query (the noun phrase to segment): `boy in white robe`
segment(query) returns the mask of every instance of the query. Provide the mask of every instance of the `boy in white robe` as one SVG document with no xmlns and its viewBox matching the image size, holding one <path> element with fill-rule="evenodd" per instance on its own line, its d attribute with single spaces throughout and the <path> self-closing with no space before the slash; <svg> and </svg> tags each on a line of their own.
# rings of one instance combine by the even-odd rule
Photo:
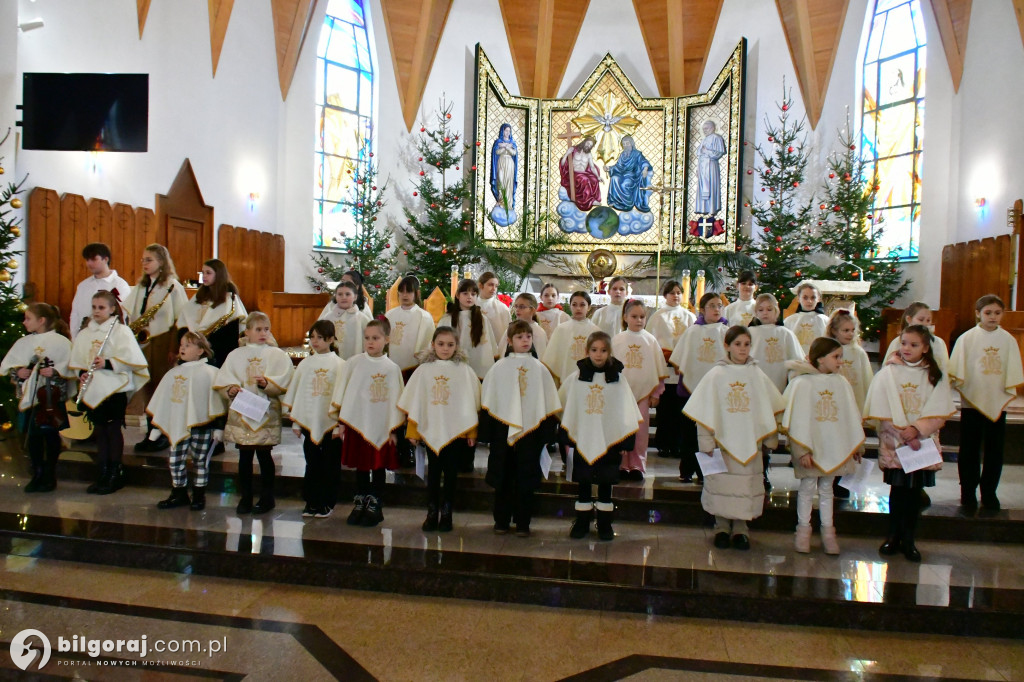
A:
<svg viewBox="0 0 1024 682">
<path fill-rule="evenodd" d="M 647 323 L 647 329 L 658 341 L 667 362 L 683 333 L 695 322 L 696 316 L 681 304 L 684 294 L 678 280 L 669 280 L 663 287 L 661 292 L 666 304 L 651 315 Z M 665 390 L 660 397 L 657 409 L 657 420 L 656 445 L 659 456 L 677 458 L 682 456 L 683 442 L 682 418 L 681 411 L 685 402 L 678 392 L 679 374 L 671 367 L 665 382 Z"/>
<path fill-rule="evenodd" d="M 435 326 L 433 318 L 421 305 L 419 279 L 413 275 L 407 275 L 400 280 L 398 288 L 398 305 L 388 310 L 385 315 L 389 322 L 391 331 L 388 346 L 388 355 L 400 368 L 402 372 L 403 382 L 407 384 L 418 364 L 417 356 L 429 350 Z M 396 431 L 399 466 L 403 468 L 410 468 L 415 465 L 414 452 L 405 435 L 405 423 Z"/>
<path fill-rule="evenodd" d="M 730 304 L 725 309 L 724 316 L 735 325 L 749 326 L 755 315 L 757 283 L 756 274 L 753 270 L 745 270 L 739 273 L 736 284 L 738 292 L 738 299 Z"/>
<path fill-rule="evenodd" d="M 785 318 L 784 325 L 795 334 L 805 354 L 808 352 L 811 343 L 814 339 L 824 335 L 828 324 L 828 316 L 825 314 L 820 292 L 816 286 L 809 282 L 805 281 L 797 285 L 797 292 L 798 306 L 796 312 Z"/>
</svg>

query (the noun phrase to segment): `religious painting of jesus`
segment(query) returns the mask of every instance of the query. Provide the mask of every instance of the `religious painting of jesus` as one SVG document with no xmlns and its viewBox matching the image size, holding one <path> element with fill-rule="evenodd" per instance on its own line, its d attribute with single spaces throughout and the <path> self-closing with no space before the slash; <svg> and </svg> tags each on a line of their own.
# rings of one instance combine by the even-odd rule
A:
<svg viewBox="0 0 1024 682">
<path fill-rule="evenodd" d="M 574 202 L 578 209 L 585 212 L 601 202 L 601 193 L 600 189 L 601 173 L 593 159 L 591 153 L 596 143 L 595 138 L 591 136 L 587 136 L 577 145 L 570 147 L 560 161 L 559 166 L 562 186 L 570 197 L 574 197 Z"/>
</svg>

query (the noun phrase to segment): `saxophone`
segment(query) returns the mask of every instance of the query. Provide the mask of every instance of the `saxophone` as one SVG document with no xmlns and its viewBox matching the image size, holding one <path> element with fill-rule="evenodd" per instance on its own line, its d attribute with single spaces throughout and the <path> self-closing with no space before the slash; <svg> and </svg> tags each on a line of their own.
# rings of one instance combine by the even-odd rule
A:
<svg viewBox="0 0 1024 682">
<path fill-rule="evenodd" d="M 236 308 L 236 295 L 231 293 L 232 299 L 232 304 L 229 312 L 217 320 L 210 326 L 201 332 L 207 339 L 214 333 L 218 331 L 222 328 L 234 317 Z"/>
<path fill-rule="evenodd" d="M 91 383 L 95 374 L 96 367 L 91 363 L 85 377 L 81 379 L 79 387 L 77 402 L 79 409 L 82 409 L 85 394 Z M 104 338 L 95 356 L 97 358 L 101 357 L 106 347 L 112 332 L 119 322 L 119 318 L 115 316 L 114 321 Z"/>
<path fill-rule="evenodd" d="M 140 346 L 146 344 L 150 338 L 150 333 L 148 329 L 149 324 L 168 299 L 173 288 L 173 282 L 168 288 L 163 298 L 159 303 L 143 312 L 140 316 L 129 323 L 129 327 L 134 334 L 136 339 Z"/>
</svg>

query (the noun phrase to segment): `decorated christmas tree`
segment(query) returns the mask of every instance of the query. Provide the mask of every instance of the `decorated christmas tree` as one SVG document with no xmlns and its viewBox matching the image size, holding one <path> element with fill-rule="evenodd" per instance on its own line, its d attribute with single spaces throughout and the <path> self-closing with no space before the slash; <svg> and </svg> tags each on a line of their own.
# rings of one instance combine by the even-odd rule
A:
<svg viewBox="0 0 1024 682">
<path fill-rule="evenodd" d="M 13 242 L 21 235 L 21 219 L 14 212 L 22 208 L 24 202 L 18 196 L 22 191 L 23 179 L 21 183 L 10 182 L 0 190 L 0 356 L 5 355 L 16 340 L 25 333 L 22 322 L 25 305 L 11 274 L 21 265 L 16 257 L 22 253 L 12 249 Z M 0 377 L 0 430 L 7 433 L 12 429 L 18 413 L 14 385 L 5 377 Z M 4 157 L 0 156 L 0 175 L 5 172 L 3 165 Z M 0 146 L 4 145 L 10 134 L 10 130 L 0 141 Z"/>
<path fill-rule="evenodd" d="M 803 120 L 794 120 L 791 113 L 792 100 L 783 83 L 783 99 L 778 105 L 780 118 L 774 123 L 765 116 L 766 147 L 759 143 L 753 146 L 759 158 L 756 167 L 746 172 L 757 176 L 754 197 L 747 202 L 752 218 L 750 238 L 737 237 L 737 250 L 745 250 L 759 265 L 760 292 L 774 294 L 783 309 L 794 299 L 791 288 L 808 275 L 807 258 L 810 248 L 803 242 L 806 231 L 813 218 L 813 197 L 808 197 L 803 187 L 808 158 Z"/>
<path fill-rule="evenodd" d="M 391 244 L 394 240 L 392 231 L 381 225 L 378 220 L 385 204 L 383 197 L 386 187 L 377 185 L 377 168 L 372 152 L 367 152 L 367 162 L 356 167 L 351 187 L 348 198 L 341 204 L 352 214 L 355 223 L 353 234 L 342 234 L 345 252 L 340 257 L 324 252 L 315 252 L 311 255 L 317 274 L 306 278 L 315 291 L 327 291 L 327 282 L 338 282 L 346 271 L 353 269 L 363 274 L 365 287 L 376 300 L 379 292 L 386 291 L 394 281 L 396 258 Z"/>
<path fill-rule="evenodd" d="M 806 241 L 818 264 L 811 267 L 811 276 L 817 279 L 840 280 L 856 280 L 862 277 L 871 283 L 870 292 L 857 300 L 857 315 L 860 321 L 862 338 L 876 339 L 881 330 L 881 310 L 892 305 L 908 290 L 910 281 L 905 278 L 899 258 L 889 258 L 881 245 L 883 230 L 881 218 L 872 214 L 878 185 L 876 177 L 864 177 L 864 167 L 849 132 L 840 132 L 841 150 L 830 155 L 816 223 Z"/>
<path fill-rule="evenodd" d="M 461 142 L 460 134 L 451 128 L 451 104 L 442 99 L 434 127 L 420 126 L 417 144 L 419 166 L 414 194 L 421 203 L 420 208 L 404 210 L 408 225 L 403 253 L 407 256 L 409 271 L 420 277 L 424 298 L 438 285 L 447 294 L 447 286 L 450 281 L 452 265 L 458 265 L 461 273 L 466 266 L 480 261 L 480 246 L 472 231 L 471 194 L 468 177 L 462 175 L 461 168 L 467 145 Z"/>
</svg>

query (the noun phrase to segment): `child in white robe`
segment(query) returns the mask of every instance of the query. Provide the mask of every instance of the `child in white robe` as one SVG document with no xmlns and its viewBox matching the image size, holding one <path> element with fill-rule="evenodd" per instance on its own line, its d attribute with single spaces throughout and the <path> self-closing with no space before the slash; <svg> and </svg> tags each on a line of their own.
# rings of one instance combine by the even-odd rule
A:
<svg viewBox="0 0 1024 682">
<path fill-rule="evenodd" d="M 560 432 L 563 440 L 572 450 L 572 478 L 578 485 L 578 497 L 575 505 L 576 517 L 570 531 L 570 538 L 579 539 L 587 537 L 596 511 L 598 536 L 601 541 L 614 540 L 612 488 L 618 481 L 622 453 L 631 450 L 642 419 L 629 384 L 622 376 L 623 364 L 612 356 L 612 339 L 602 331 L 596 331 L 587 340 L 587 357 L 577 362 L 577 371 L 568 375 L 562 383 L 559 394 L 563 409 Z M 597 484 L 597 503 L 593 498 L 593 484 Z"/>
<path fill-rule="evenodd" d="M 345 360 L 360 352 L 362 345 L 362 334 L 368 319 L 361 311 L 356 302 L 360 293 L 355 284 L 349 281 L 341 281 L 335 290 L 333 306 L 327 306 L 318 319 L 331 321 L 335 327 L 335 339 L 334 344 L 340 357 Z"/>
<path fill-rule="evenodd" d="M 861 422 L 861 411 L 851 387 L 840 372 L 843 356 L 842 345 L 834 339 L 822 337 L 812 342 L 807 361 L 788 362 L 793 376 L 784 395 L 786 407 L 781 424 L 782 431 L 787 433 L 795 475 L 799 482 L 797 501 L 797 524 L 794 544 L 797 552 L 806 553 L 810 551 L 811 529 L 811 511 L 816 490 L 818 495 L 822 545 L 826 554 L 835 555 L 840 552 L 833 520 L 833 482 L 836 477 L 854 473 L 855 463 L 860 461 L 864 446 L 864 434 Z"/>
<path fill-rule="evenodd" d="M 756 301 L 754 297 L 757 290 L 757 282 L 756 273 L 751 270 L 744 270 L 738 275 L 736 284 L 738 292 L 738 299 L 730 304 L 725 309 L 724 315 L 734 325 L 749 326 L 755 315 Z"/>
<path fill-rule="evenodd" d="M 537 300 L 532 294 L 523 292 L 517 295 L 513 305 L 515 320 L 524 321 L 531 326 L 535 354 L 538 358 L 543 357 L 548 341 L 547 336 L 537 318 Z M 509 342 L 506 328 L 501 337 L 497 339 L 497 358 L 505 357 Z"/>
<path fill-rule="evenodd" d="M 922 440 L 930 438 L 941 452 L 939 430 L 955 410 L 949 381 L 944 376 L 931 352 L 931 333 L 924 327 L 915 325 L 909 327 L 901 334 L 901 354 L 891 356 L 871 383 L 865 406 L 864 422 L 878 431 L 879 441 L 878 463 L 883 472 L 883 480 L 890 485 L 888 535 L 878 551 L 885 556 L 902 552 L 909 561 L 920 562 L 922 557 L 915 544 L 916 528 L 920 510 L 922 488 L 935 485 L 935 471 L 941 469 L 941 463 L 907 473 L 903 468 L 896 451 L 899 447 L 908 446 L 915 451 L 920 449 Z"/>
<path fill-rule="evenodd" d="M 694 323 L 696 316 L 681 304 L 683 296 L 681 285 L 677 280 L 669 280 L 663 287 L 661 292 L 666 304 L 650 316 L 647 323 L 647 331 L 651 333 L 659 343 L 666 362 L 686 329 Z M 665 380 L 665 390 L 660 397 L 657 409 L 658 425 L 656 436 L 656 445 L 659 456 L 677 458 L 681 456 L 683 444 L 682 443 L 681 412 L 684 402 L 678 391 L 679 376 L 673 368 L 668 371 L 669 376 Z"/>
<path fill-rule="evenodd" d="M 169 466 L 172 482 L 172 488 L 169 497 L 157 503 L 158 509 L 170 509 L 188 505 L 194 512 L 205 509 L 205 490 L 208 480 L 208 464 L 215 444 L 223 438 L 224 417 L 227 410 L 226 402 L 220 393 L 212 389 L 218 370 L 208 362 L 214 357 L 213 350 L 205 336 L 187 330 L 181 338 L 178 352 L 179 362 L 164 374 L 147 407 L 153 426 L 161 431 L 170 444 Z M 190 459 L 193 467 L 193 485 L 191 499 L 188 490 L 188 477 L 187 464 Z"/>
<path fill-rule="evenodd" d="M 478 304 L 482 313 L 489 323 L 492 339 L 496 341 L 504 336 L 512 317 L 509 307 L 498 299 L 497 292 L 500 281 L 495 273 L 489 271 L 484 273 L 477 279 L 478 293 Z M 464 344 L 462 349 L 466 350 Z"/>
<path fill-rule="evenodd" d="M 623 306 L 624 322 L 627 328 L 612 338 L 612 353 L 624 364 L 623 375 L 632 390 L 643 420 L 635 439 L 634 448 L 623 455 L 619 473 L 627 480 L 643 481 L 646 471 L 647 451 L 649 443 L 650 407 L 658 407 L 660 398 L 665 388 L 665 380 L 668 375 L 668 370 L 660 344 L 652 334 L 644 329 L 646 321 L 646 308 L 640 299 L 628 299 Z"/>
<path fill-rule="evenodd" d="M 68 367 L 72 346 L 69 327 L 62 319 L 57 307 L 41 302 L 28 304 L 24 314 L 23 324 L 28 334 L 15 342 L 6 354 L 0 367 L 0 374 L 9 374 L 18 400 L 20 430 L 27 435 L 26 449 L 30 457 L 32 476 L 24 489 L 26 493 L 51 492 L 56 488 L 56 467 L 62 447 L 60 430 L 68 426 L 68 417 L 65 404 L 77 374 Z M 39 399 L 41 388 L 48 404 L 41 405 Z"/>
<path fill-rule="evenodd" d="M 859 409 L 862 410 L 870 383 L 874 375 L 867 354 L 859 343 L 859 325 L 857 320 L 847 309 L 836 309 L 830 317 L 826 330 L 825 337 L 834 339 L 842 345 L 843 353 L 843 361 L 840 367 L 840 374 L 845 377 L 853 389 Z"/>
<path fill-rule="evenodd" d="M 921 325 L 929 329 L 933 336 L 932 352 L 938 365 L 944 372 L 948 372 L 949 352 L 944 340 L 936 335 L 933 323 L 933 311 L 925 302 L 916 301 L 907 306 L 901 318 L 900 333 L 911 325 Z M 895 353 L 899 353 L 901 344 L 901 337 L 899 333 L 890 343 L 882 359 L 882 364 Z"/>
<path fill-rule="evenodd" d="M 224 441 L 235 443 L 239 453 L 238 475 L 239 502 L 235 509 L 238 514 L 263 514 L 275 508 L 275 466 L 272 456 L 272 448 L 281 442 L 282 409 L 280 396 L 286 392 L 294 372 L 290 357 L 279 348 L 267 344 L 271 334 L 269 317 L 263 312 L 252 312 L 245 320 L 247 344 L 231 352 L 218 372 L 213 389 L 221 391 L 232 402 L 241 391 L 245 390 L 269 401 L 269 405 L 260 419 L 254 419 L 229 408 Z M 253 505 L 253 456 L 259 461 L 261 481 L 260 499 Z"/>
<path fill-rule="evenodd" d="M 724 338 L 726 358 L 719 363 L 700 381 L 683 411 L 698 424 L 700 452 L 710 455 L 714 449 L 719 448 L 728 471 L 705 477 L 702 501 L 703 508 L 715 517 L 714 547 L 747 550 L 750 546 L 747 522 L 761 515 L 764 503 L 762 448 L 776 446 L 777 439 L 776 415 L 781 415 L 784 408 L 783 398 L 774 385 L 750 357 L 751 339 L 746 327 L 734 326 L 729 329 Z"/>
<path fill-rule="evenodd" d="M 698 449 L 697 424 L 686 415 L 685 408 L 691 395 L 703 378 L 725 355 L 723 340 L 728 328 L 728 320 L 721 315 L 724 307 L 719 294 L 708 292 L 703 295 L 698 303 L 699 314 L 693 325 L 683 333 L 669 358 L 669 363 L 680 376 L 677 391 L 683 400 L 683 411 L 680 425 L 682 446 L 679 469 L 679 481 L 690 483 L 695 473 L 701 483 L 705 479 L 697 464 L 696 453 Z"/>
<path fill-rule="evenodd" d="M 547 283 L 542 287 L 539 306 L 536 314 L 537 320 L 545 332 L 546 337 L 549 342 L 552 335 L 560 324 L 570 319 L 569 315 L 565 313 L 560 302 L 560 293 L 557 287 L 551 283 Z"/>
<path fill-rule="evenodd" d="M 398 288 L 398 297 L 399 305 L 387 311 L 385 315 L 390 324 L 388 355 L 402 370 L 403 382 L 407 384 L 418 364 L 417 355 L 429 350 L 435 324 L 431 315 L 422 307 L 419 279 L 413 275 L 407 275 L 400 280 Z M 405 423 L 396 431 L 399 467 L 408 468 L 415 466 L 413 449 L 405 436 Z"/>
<path fill-rule="evenodd" d="M 576 363 L 586 355 L 586 339 L 595 331 L 600 329 L 588 318 L 591 302 L 590 295 L 583 291 L 576 291 L 570 296 L 569 307 L 573 316 L 557 326 L 549 339 L 544 354 L 540 357 L 558 383 L 563 379 L 576 370 Z"/>
<path fill-rule="evenodd" d="M 619 332 L 623 330 L 622 321 L 622 306 L 628 295 L 628 282 L 625 277 L 617 276 L 610 280 L 608 288 L 610 303 L 594 312 L 591 319 L 597 327 L 613 338 Z"/>
<path fill-rule="evenodd" d="M 475 447 L 480 407 L 480 383 L 459 347 L 458 335 L 451 327 L 439 326 L 434 333 L 430 351 L 422 356 L 420 363 L 402 394 L 397 406 L 408 416 L 407 436 L 414 445 L 422 440 L 427 452 L 428 512 L 421 529 L 426 532 L 449 532 L 454 527 L 452 510 L 460 460 Z"/>
<path fill-rule="evenodd" d="M 334 393 L 333 408 L 342 438 L 342 464 L 356 470 L 356 495 L 353 509 L 347 521 L 348 525 L 374 527 L 383 521 L 383 499 L 386 471 L 398 469 L 397 432 L 405 417 L 397 406 L 404 385 L 401 370 L 385 353 L 390 327 L 388 320 L 372 320 L 364 329 L 364 352 L 350 359 L 341 371 Z"/>
<path fill-rule="evenodd" d="M 488 324 L 477 301 L 479 290 L 477 283 L 470 279 L 463 279 L 458 284 L 455 300 L 448 304 L 446 314 L 441 317 L 437 327 L 449 327 L 455 330 L 459 341 L 459 348 L 465 352 L 469 363 L 481 381 L 494 362 L 497 351 L 496 338 L 504 338 L 508 323 L 502 328 L 500 337 L 492 336 L 492 325 Z"/>
<path fill-rule="evenodd" d="M 341 442 L 333 433 L 338 423 L 331 415 L 332 401 L 339 374 L 347 362 L 338 356 L 334 344 L 336 326 L 329 320 L 317 320 L 307 332 L 312 353 L 300 362 L 292 376 L 287 392 L 280 399 L 292 422 L 292 431 L 302 440 L 305 465 L 302 492 L 305 504 L 302 514 L 305 518 L 325 518 L 331 515 L 336 504 L 341 472 Z"/>
<path fill-rule="evenodd" d="M 813 284 L 807 281 L 802 281 L 797 287 L 798 306 L 796 312 L 785 318 L 784 325 L 795 334 L 805 354 L 809 349 L 811 342 L 816 338 L 824 336 L 828 323 L 828 317 L 825 313 L 819 289 Z"/>
<path fill-rule="evenodd" d="M 996 493 L 1002 471 L 1006 424 L 1006 408 L 1016 395 L 1017 388 L 1024 383 L 1024 376 L 1019 347 L 1013 335 L 1000 327 L 1005 305 L 999 297 L 992 294 L 980 297 L 976 303 L 977 326 L 961 335 L 955 343 L 949 366 L 949 374 L 962 399 L 960 450 L 958 461 L 962 506 L 969 511 L 977 509 L 976 491 L 980 483 L 981 503 L 986 510 L 995 511 L 1001 508 Z M 982 443 L 984 446 L 984 470 L 981 470 Z"/>
<path fill-rule="evenodd" d="M 68 369 L 80 371 L 80 381 L 85 381 L 89 371 L 93 372 L 85 387 L 80 387 L 77 402 L 85 406 L 86 417 L 92 424 L 97 443 L 98 479 L 86 489 L 88 493 L 104 495 L 112 493 L 124 486 L 122 462 L 124 445 L 123 430 L 128 399 L 150 379 L 145 358 L 131 330 L 121 322 L 122 314 L 117 298 L 110 292 L 102 290 L 92 296 L 92 320 L 74 338 Z"/>
<path fill-rule="evenodd" d="M 481 391 L 482 417 L 480 423 L 480 434 L 490 444 L 486 482 L 495 489 L 494 512 L 494 531 L 498 534 L 506 534 L 514 521 L 517 536 L 526 537 L 530 534 L 534 494 L 542 480 L 540 457 L 546 443 L 553 441 L 556 428 L 556 415 L 561 408 L 554 381 L 546 367 L 536 358 L 532 326 L 523 319 L 510 324 L 507 331 L 509 353 L 495 364 L 484 379 Z"/>
</svg>

